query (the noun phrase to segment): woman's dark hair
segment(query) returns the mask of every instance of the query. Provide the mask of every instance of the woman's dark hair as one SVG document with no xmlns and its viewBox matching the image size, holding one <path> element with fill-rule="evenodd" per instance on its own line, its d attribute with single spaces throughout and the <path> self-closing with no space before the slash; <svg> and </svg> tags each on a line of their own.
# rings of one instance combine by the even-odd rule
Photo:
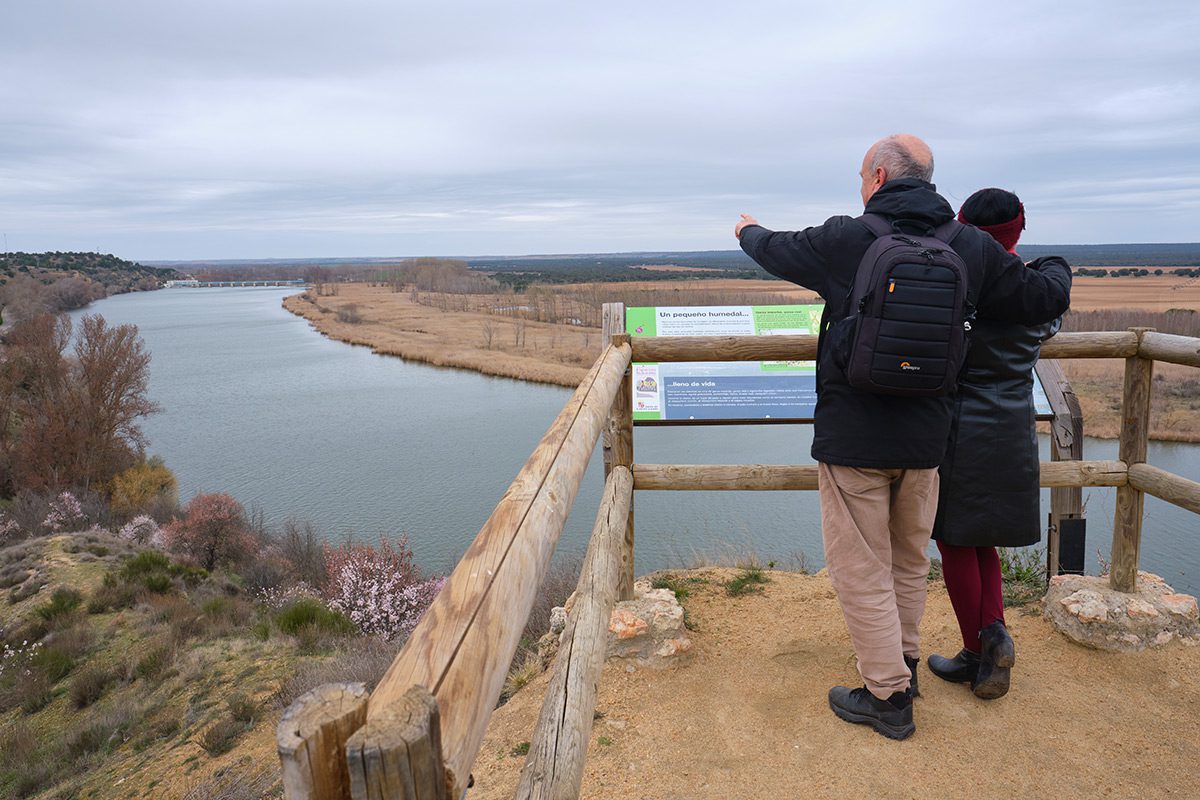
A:
<svg viewBox="0 0 1200 800">
<path fill-rule="evenodd" d="M 1015 194 L 1006 190 L 995 188 L 985 188 L 974 193 L 962 204 L 961 211 L 963 219 L 972 225 L 981 226 L 999 225 L 1015 219 L 1021 212 L 1021 202 Z"/>
</svg>

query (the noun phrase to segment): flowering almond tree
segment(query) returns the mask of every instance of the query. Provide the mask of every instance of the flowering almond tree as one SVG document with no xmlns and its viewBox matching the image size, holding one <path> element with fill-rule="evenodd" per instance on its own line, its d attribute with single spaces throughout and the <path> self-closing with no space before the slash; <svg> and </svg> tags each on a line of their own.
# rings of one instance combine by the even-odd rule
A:
<svg viewBox="0 0 1200 800">
<path fill-rule="evenodd" d="M 345 614 L 365 633 L 395 639 L 411 632 L 444 583 L 445 578 L 422 579 L 405 536 L 393 544 L 381 538 L 379 546 L 351 543 L 335 547 L 325 546 L 328 579 L 323 591 L 330 608 Z"/>
</svg>

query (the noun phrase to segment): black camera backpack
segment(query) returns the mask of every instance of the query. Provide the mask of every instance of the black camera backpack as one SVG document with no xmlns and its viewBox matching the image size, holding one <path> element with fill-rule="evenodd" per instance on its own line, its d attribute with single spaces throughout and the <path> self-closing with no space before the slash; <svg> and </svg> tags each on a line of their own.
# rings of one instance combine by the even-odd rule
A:
<svg viewBox="0 0 1200 800">
<path fill-rule="evenodd" d="M 966 265 L 950 245 L 963 226 L 953 219 L 933 230 L 931 235 L 915 235 L 898 231 L 884 217 L 866 213 L 859 218 L 877 237 L 861 259 L 842 319 L 832 324 L 829 333 L 835 363 L 844 371 L 851 386 L 874 393 L 914 396 L 941 396 L 954 392 L 967 350 L 967 338 L 974 312 L 969 297 Z"/>
</svg>

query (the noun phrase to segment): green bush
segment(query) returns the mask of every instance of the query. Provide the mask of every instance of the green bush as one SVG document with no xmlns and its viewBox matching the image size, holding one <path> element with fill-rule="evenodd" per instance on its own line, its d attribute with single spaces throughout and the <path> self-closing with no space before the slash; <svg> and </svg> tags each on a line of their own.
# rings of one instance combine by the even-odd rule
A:
<svg viewBox="0 0 1200 800">
<path fill-rule="evenodd" d="M 148 575 L 167 572 L 171 566 L 170 558 L 158 551 L 146 550 L 139 553 L 124 563 L 121 572 L 124 577 L 131 580 L 139 580 Z"/>
<path fill-rule="evenodd" d="M 56 683 L 68 675 L 75 665 L 75 658 L 63 648 L 55 645 L 50 645 L 40 650 L 34 657 L 32 661 L 32 667 L 42 673 L 52 683 Z"/>
<path fill-rule="evenodd" d="M 282 608 L 275 616 L 275 624 L 285 633 L 295 635 L 305 628 L 314 629 L 323 633 L 339 635 L 348 635 L 357 631 L 352 621 L 343 615 L 330 609 L 318 600 L 311 598 L 301 598 Z"/>
<path fill-rule="evenodd" d="M 98 614 L 132 607 L 136 601 L 138 592 L 137 586 L 125 580 L 119 580 L 111 573 L 107 573 L 100 587 L 93 594 L 87 605 L 87 611 L 91 614 Z"/>
<path fill-rule="evenodd" d="M 206 730 L 200 737 L 199 744 L 210 756 L 216 756 L 227 752 L 233 748 L 238 737 L 247 730 L 246 725 L 229 716 L 220 720 Z"/>
<path fill-rule="evenodd" d="M 174 649 L 167 643 L 159 643 L 155 645 L 138 660 L 133 671 L 135 676 L 142 679 L 152 681 L 162 676 L 174 661 Z"/>
<path fill-rule="evenodd" d="M 142 585 L 149 591 L 156 594 L 166 594 L 172 589 L 173 585 L 171 578 L 167 575 L 161 574 L 146 575 L 142 580 Z"/>
<path fill-rule="evenodd" d="M 95 703 L 115 680 L 116 676 L 109 670 L 95 666 L 88 666 L 77 673 L 71 682 L 69 693 L 73 706 L 77 709 L 82 709 Z"/>
<path fill-rule="evenodd" d="M 15 688 L 20 692 L 22 710 L 27 714 L 33 714 L 45 707 L 53 700 L 52 686 L 48 677 L 40 671 L 32 670 L 22 677 Z"/>
<path fill-rule="evenodd" d="M 38 608 L 36 613 L 52 628 L 60 627 L 65 622 L 70 620 L 82 602 L 82 595 L 76 590 L 65 587 L 60 587 L 53 592 L 49 603 Z"/>
<path fill-rule="evenodd" d="M 237 691 L 226 700 L 227 707 L 232 717 L 236 721 L 252 727 L 259 714 L 259 705 L 248 696 Z"/>
</svg>

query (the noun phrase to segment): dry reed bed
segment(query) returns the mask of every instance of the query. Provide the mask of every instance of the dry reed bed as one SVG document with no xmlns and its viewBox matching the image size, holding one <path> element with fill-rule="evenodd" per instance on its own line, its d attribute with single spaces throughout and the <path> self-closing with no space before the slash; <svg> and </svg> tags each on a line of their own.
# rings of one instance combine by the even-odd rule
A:
<svg viewBox="0 0 1200 800">
<path fill-rule="evenodd" d="M 814 302 L 818 299 L 805 289 L 780 282 L 731 279 L 648 282 L 644 281 L 608 284 L 572 284 L 534 287 L 522 294 L 508 292 L 481 294 L 397 291 L 383 285 L 341 284 L 335 296 L 296 295 L 285 300 L 285 307 L 308 320 L 325 335 L 383 353 L 437 365 L 471 369 L 486 374 L 574 387 L 600 350 L 599 313 L 604 302 L 623 302 L 628 306 L 755 305 Z M 1200 337 L 1200 282 L 1165 276 L 1140 278 L 1076 278 L 1073 294 L 1074 309 L 1064 319 L 1064 330 L 1121 330 L 1131 327 L 1154 327 L 1161 331 Z M 1200 442 L 1200 371 L 1161 363 L 1156 366 L 1150 436 L 1158 440 Z M 1063 362 L 1083 407 L 1087 435 L 1114 439 L 1119 432 L 1123 363 L 1119 360 L 1077 360 Z"/>
</svg>

